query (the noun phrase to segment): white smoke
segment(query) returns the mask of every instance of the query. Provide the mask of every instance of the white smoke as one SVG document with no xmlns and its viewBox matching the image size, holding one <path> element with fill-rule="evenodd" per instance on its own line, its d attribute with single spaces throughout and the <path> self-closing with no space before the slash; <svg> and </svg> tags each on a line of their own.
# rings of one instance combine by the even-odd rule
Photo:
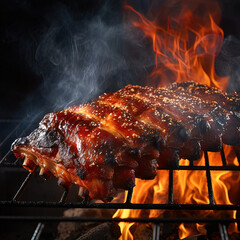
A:
<svg viewBox="0 0 240 240">
<path fill-rule="evenodd" d="M 141 42 L 143 38 L 137 39 L 135 34 L 126 31 L 120 18 L 112 13 L 109 17 L 110 8 L 107 2 L 92 19 L 76 20 L 64 6 L 60 5 L 49 23 L 49 27 L 44 34 L 36 52 L 37 69 L 44 79 L 44 83 L 41 87 L 40 93 L 48 104 L 54 106 L 54 110 L 65 108 L 71 105 L 85 102 L 109 90 L 114 91 L 124 86 L 129 83 L 136 84 L 141 84 L 141 78 L 148 73 L 148 67 L 154 65 L 154 60 L 149 53 L 142 46 Z M 111 21 L 115 18 L 119 18 L 118 20 Z M 137 50 L 141 47 L 141 51 Z"/>
</svg>

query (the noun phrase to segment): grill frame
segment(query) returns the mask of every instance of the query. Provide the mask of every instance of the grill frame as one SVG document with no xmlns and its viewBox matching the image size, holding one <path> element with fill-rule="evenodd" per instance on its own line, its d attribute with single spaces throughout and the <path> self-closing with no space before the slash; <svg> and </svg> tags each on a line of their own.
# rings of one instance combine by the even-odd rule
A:
<svg viewBox="0 0 240 240">
<path fill-rule="evenodd" d="M 83 208 L 118 209 L 153 209 L 176 210 L 209 210 L 222 211 L 233 210 L 240 211 L 240 205 L 233 205 L 215 204 L 214 196 L 211 177 L 211 171 L 240 171 L 240 151 L 236 151 L 236 155 L 238 160 L 239 166 L 229 166 L 228 167 L 223 148 L 221 151 L 221 156 L 222 166 L 210 166 L 209 163 L 208 152 L 204 152 L 205 166 L 194 166 L 192 162 L 189 162 L 189 166 L 184 166 L 164 168 L 158 170 L 169 170 L 169 187 L 168 204 L 143 204 L 131 203 L 133 189 L 129 190 L 125 203 L 91 203 L 88 198 L 80 202 L 66 202 L 68 194 L 68 189 L 65 189 L 61 197 L 59 202 L 33 201 L 19 201 L 22 195 L 31 181 L 36 171 L 28 173 L 25 179 L 17 191 L 12 200 L 0 201 L 0 207 L 27 208 L 55 208 L 59 209 L 74 208 Z M 67 217 L 45 216 L 20 216 L 0 215 L 0 222 L 14 222 L 18 221 L 29 222 L 38 222 L 35 230 L 32 236 L 31 240 L 39 240 L 44 227 L 45 223 L 50 222 L 76 221 L 79 222 L 128 222 L 153 223 L 153 240 L 157 239 L 161 239 L 161 223 L 214 223 L 219 225 L 219 234 L 222 240 L 229 239 L 226 224 L 233 223 L 240 223 L 240 218 L 233 219 L 229 218 L 220 219 L 218 218 L 140 218 L 99 218 Z M 173 176 L 174 170 L 206 171 L 206 175 L 209 201 L 209 204 L 175 204 L 173 196 L 174 189 L 173 182 Z M 11 163 L 4 161 L 11 153 L 10 149 L 0 161 L 0 167 L 16 166 L 18 163 L 15 161 Z M 0 148 L 9 138 L 10 140 L 14 132 L 21 124 L 21 121 L 17 126 L 0 145 Z M 30 129 L 34 122 L 30 122 L 27 129 L 24 129 L 20 135 L 24 135 Z"/>
</svg>

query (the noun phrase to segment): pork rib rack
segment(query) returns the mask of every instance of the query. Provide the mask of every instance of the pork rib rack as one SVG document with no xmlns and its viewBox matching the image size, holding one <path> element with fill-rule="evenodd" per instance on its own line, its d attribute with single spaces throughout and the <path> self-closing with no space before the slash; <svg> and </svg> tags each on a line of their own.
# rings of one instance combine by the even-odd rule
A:
<svg viewBox="0 0 240 240">
<path fill-rule="evenodd" d="M 63 186 L 68 187 L 73 183 L 79 185 L 81 195 L 88 194 L 91 198 L 106 201 L 110 201 L 117 189 L 131 189 L 135 183 L 135 177 L 145 179 L 152 179 L 156 176 L 157 167 L 162 168 L 173 166 L 177 167 L 179 158 L 184 158 L 190 160 L 199 160 L 201 150 L 220 151 L 223 142 L 232 145 L 240 145 L 240 121 L 239 117 L 240 99 L 237 95 L 229 95 L 214 88 L 190 82 L 176 83 L 165 89 L 158 89 L 129 85 L 113 94 L 104 94 L 94 101 L 78 106 L 74 106 L 60 112 L 47 114 L 40 123 L 38 128 L 28 136 L 16 140 L 12 145 L 12 149 L 17 158 L 24 158 L 23 166 L 30 171 L 34 170 L 37 165 L 41 168 L 40 175 L 48 179 L 51 175 L 55 175 Z"/>
</svg>

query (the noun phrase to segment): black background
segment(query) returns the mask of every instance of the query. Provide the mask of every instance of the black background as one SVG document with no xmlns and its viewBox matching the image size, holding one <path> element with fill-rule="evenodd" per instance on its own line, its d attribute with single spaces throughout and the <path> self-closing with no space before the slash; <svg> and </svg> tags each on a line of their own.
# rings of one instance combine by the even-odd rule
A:
<svg viewBox="0 0 240 240">
<path fill-rule="evenodd" d="M 42 0 L 24 0 L 22 1 L 14 0 L 8 1 L 1 1 L 0 12 L 0 34 L 1 38 L 0 47 L 0 75 L 1 79 L 0 92 L 0 119 L 6 119 L 11 118 L 18 119 L 23 116 L 17 116 L 14 114 L 20 114 L 21 105 L 30 93 L 40 87 L 43 83 L 43 78 L 40 73 L 36 70 L 37 66 L 35 56 L 38 45 L 41 40 L 42 36 L 49 26 L 49 22 L 51 22 L 57 14 L 58 8 L 64 7 L 71 13 L 73 18 L 80 19 L 92 19 L 104 3 L 104 1 L 84 0 L 78 1 L 74 0 L 70 1 Z M 119 3 L 117 4 L 112 2 L 111 4 L 114 9 L 119 11 Z M 43 104 L 47 104 L 41 98 L 41 94 L 39 94 L 38 101 L 43 101 Z"/>
</svg>

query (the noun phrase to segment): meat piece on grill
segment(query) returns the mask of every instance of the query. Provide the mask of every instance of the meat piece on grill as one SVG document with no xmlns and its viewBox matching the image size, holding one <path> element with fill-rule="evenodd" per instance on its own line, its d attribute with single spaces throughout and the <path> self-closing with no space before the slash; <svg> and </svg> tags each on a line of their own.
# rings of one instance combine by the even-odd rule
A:
<svg viewBox="0 0 240 240">
<path fill-rule="evenodd" d="M 183 82 L 181 83 L 175 83 L 170 86 L 169 90 L 174 92 L 180 97 L 184 95 L 190 101 L 196 100 L 200 107 L 195 107 L 196 111 L 201 111 L 205 113 L 206 109 L 212 112 L 211 114 L 214 120 L 214 123 L 221 134 L 224 143 L 230 145 L 240 145 L 240 113 L 239 115 L 240 107 L 240 97 L 236 94 L 228 94 L 216 88 L 194 82 Z"/>
<path fill-rule="evenodd" d="M 167 115 L 154 127 L 146 122 L 140 121 L 127 109 L 104 103 L 103 99 L 111 95 L 104 95 L 91 103 L 72 107 L 63 111 L 46 115 L 40 123 L 38 128 L 26 137 L 18 139 L 14 142 L 12 148 L 16 156 L 20 158 L 25 158 L 23 166 L 32 172 L 37 164 L 41 169 L 40 174 L 47 178 L 51 173 L 59 179 L 59 184 L 68 187 L 73 183 L 77 184 L 83 187 L 88 191 L 91 198 L 107 201 L 112 197 L 118 188 L 127 189 L 134 187 L 135 176 L 144 179 L 154 179 L 157 169 L 157 159 L 159 158 L 160 150 L 164 148 L 166 135 L 175 142 L 176 146 L 183 142 L 187 136 L 182 126 L 177 123 L 172 123 L 172 129 L 168 128 L 168 134 L 165 130 L 167 126 L 165 120 L 170 121 Z M 166 166 L 171 160 L 165 159 L 163 165 Z"/>
<path fill-rule="evenodd" d="M 178 88 L 176 84 L 166 89 L 156 89 L 148 87 L 133 86 L 129 85 L 113 94 L 104 94 L 90 103 L 71 107 L 60 112 L 47 114 L 40 123 L 38 128 L 28 136 L 16 140 L 11 147 L 17 157 L 24 158 L 23 166 L 30 171 L 34 170 L 37 165 L 41 168 L 40 175 L 47 179 L 53 174 L 57 177 L 60 184 L 68 188 L 72 183 L 81 186 L 80 192 L 84 195 L 88 194 L 93 199 L 111 200 L 117 189 L 131 189 L 135 183 L 135 177 L 145 179 L 153 179 L 156 174 L 157 168 L 177 167 L 179 158 L 185 158 L 189 160 L 195 160 L 199 158 L 201 149 L 218 151 L 221 147 L 222 136 L 231 122 L 232 116 L 237 114 L 237 106 L 230 105 L 235 109 L 235 113 L 217 104 L 212 104 L 211 100 L 190 92 L 182 86 Z M 190 82 L 185 84 L 191 86 Z"/>
</svg>

